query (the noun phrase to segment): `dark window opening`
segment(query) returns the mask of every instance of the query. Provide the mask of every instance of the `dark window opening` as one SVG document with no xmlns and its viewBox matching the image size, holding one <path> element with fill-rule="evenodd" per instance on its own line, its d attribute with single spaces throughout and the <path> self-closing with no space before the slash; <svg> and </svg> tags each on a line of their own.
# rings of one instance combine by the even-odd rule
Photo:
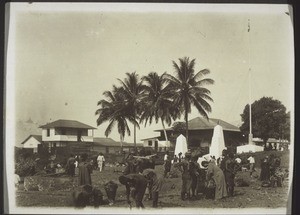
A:
<svg viewBox="0 0 300 215">
<path fill-rule="evenodd" d="M 51 136 L 50 135 L 50 129 L 47 129 L 47 137 Z"/>
<path fill-rule="evenodd" d="M 66 129 L 62 128 L 61 130 L 61 134 L 64 135 L 66 135 Z"/>
<path fill-rule="evenodd" d="M 79 130 L 77 134 L 77 141 L 80 142 L 81 142 L 81 138 L 82 134 L 80 130 Z"/>
</svg>

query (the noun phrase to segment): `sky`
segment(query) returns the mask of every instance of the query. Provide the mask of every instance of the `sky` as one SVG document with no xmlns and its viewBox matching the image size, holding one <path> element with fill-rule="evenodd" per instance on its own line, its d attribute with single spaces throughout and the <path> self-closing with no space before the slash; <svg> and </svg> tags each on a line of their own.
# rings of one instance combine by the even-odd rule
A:
<svg viewBox="0 0 300 215">
<path fill-rule="evenodd" d="M 241 120 L 240 115 L 249 100 L 249 80 L 251 80 L 251 103 L 265 96 L 280 100 L 288 110 L 293 112 L 294 76 L 293 27 L 287 6 L 283 5 L 274 6 L 270 5 L 249 6 L 245 5 L 218 6 L 204 5 L 154 5 L 138 6 L 118 4 L 121 8 L 111 4 L 53 4 L 48 5 L 35 3 L 30 4 L 18 3 L 11 7 L 8 36 L 6 101 L 7 119 L 12 121 L 8 129 L 15 129 L 18 122 L 30 119 L 41 124 L 61 119 L 77 120 L 98 128 L 94 134 L 103 138 L 107 123 L 97 127 L 96 118 L 97 102 L 104 98 L 102 92 L 112 89 L 113 84 L 119 85 L 118 79 L 125 79 L 125 73 L 137 72 L 141 77 L 153 71 L 159 74 L 166 72 L 173 74 L 172 61 L 185 56 L 196 60 L 195 71 L 208 68 L 211 72 L 207 77 L 214 79 L 215 84 L 207 86 L 214 101 L 211 105 L 213 111 L 209 114 L 209 118 L 218 118 L 237 125 Z M 161 124 L 155 124 L 137 130 L 137 140 L 158 135 L 154 130 L 162 128 Z M 109 137 L 118 141 L 119 135 L 115 127 Z M 199 114 L 194 108 L 188 119 L 197 118 Z M 133 135 L 124 137 L 126 142 L 133 142 Z M 250 32 L 248 32 L 248 20 L 250 20 Z M 249 68 L 251 68 L 251 79 L 249 79 Z"/>
</svg>

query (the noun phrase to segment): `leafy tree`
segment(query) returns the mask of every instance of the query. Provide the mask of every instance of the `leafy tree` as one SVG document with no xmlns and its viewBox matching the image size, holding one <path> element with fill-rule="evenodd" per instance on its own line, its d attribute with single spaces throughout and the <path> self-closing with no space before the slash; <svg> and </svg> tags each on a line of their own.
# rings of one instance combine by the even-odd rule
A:
<svg viewBox="0 0 300 215">
<path fill-rule="evenodd" d="M 143 77 L 145 94 L 143 101 L 144 107 L 145 107 L 142 113 L 140 118 L 141 122 L 145 121 L 145 127 L 148 121 L 150 125 L 154 119 L 157 124 L 160 119 L 162 124 L 166 141 L 168 141 L 168 139 L 164 123 L 166 123 L 169 127 L 174 119 L 175 120 L 179 115 L 180 109 L 173 105 L 171 98 L 170 90 L 167 84 L 167 80 L 164 78 L 164 74 L 160 76 L 155 72 L 151 72 L 146 76 Z"/>
<path fill-rule="evenodd" d="M 257 100 L 251 105 L 252 111 L 252 132 L 254 136 L 263 139 L 265 144 L 270 137 L 275 138 L 279 138 L 281 133 L 282 128 L 286 123 L 287 116 L 285 107 L 279 100 L 275 100 L 271 97 L 262 97 L 261 99 Z M 243 133 L 247 135 L 249 134 L 249 105 L 247 104 L 244 109 L 243 113 L 241 114 L 242 120 L 242 124 L 240 128 Z"/>
<path fill-rule="evenodd" d="M 290 140 L 290 122 L 291 124 L 290 119 L 290 113 L 289 111 L 286 115 L 286 122 L 284 124 L 280 125 L 280 131 L 279 138 L 281 139 Z"/>
<path fill-rule="evenodd" d="M 122 94 L 125 104 L 128 108 L 127 110 L 133 118 L 133 122 L 137 121 L 143 109 L 142 101 L 144 96 L 144 88 L 142 80 L 140 80 L 139 75 L 134 72 L 132 73 L 126 73 L 126 77 L 123 82 L 122 80 L 118 79 L 121 84 L 121 90 Z M 133 123 L 134 127 L 134 144 L 136 150 L 136 128 L 138 125 L 137 123 Z"/>
<path fill-rule="evenodd" d="M 105 131 L 105 136 L 108 137 L 112 130 L 117 123 L 118 132 L 120 135 L 121 150 L 123 151 L 123 143 L 126 132 L 130 137 L 130 131 L 127 120 L 135 125 L 139 126 L 137 121 L 135 119 L 129 105 L 125 102 L 123 89 L 114 85 L 112 91 L 106 91 L 102 94 L 107 98 L 99 101 L 97 105 L 101 107 L 94 114 L 99 115 L 97 121 L 97 127 L 107 121 L 109 122 L 108 126 Z"/>
<path fill-rule="evenodd" d="M 173 60 L 173 66 L 175 70 L 175 76 L 168 74 L 165 75 L 168 80 L 171 87 L 173 91 L 172 97 L 174 104 L 182 109 L 184 113 L 184 117 L 186 125 L 186 138 L 188 144 L 188 114 L 191 113 L 191 109 L 192 105 L 195 106 L 199 113 L 203 116 L 208 119 L 208 112 L 211 112 L 211 107 L 208 101 L 214 101 L 210 96 L 210 91 L 203 86 L 210 84 L 214 84 L 214 80 L 204 77 L 210 73 L 209 69 L 204 69 L 196 73 L 194 69 L 195 65 L 195 59 L 190 61 L 188 57 L 183 58 L 179 58 L 179 65 Z"/>
</svg>

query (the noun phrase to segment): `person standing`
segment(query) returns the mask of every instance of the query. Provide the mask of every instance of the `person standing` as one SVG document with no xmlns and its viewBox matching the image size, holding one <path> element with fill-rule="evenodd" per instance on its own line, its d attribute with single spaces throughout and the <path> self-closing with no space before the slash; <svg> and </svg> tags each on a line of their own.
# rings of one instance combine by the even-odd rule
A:
<svg viewBox="0 0 300 215">
<path fill-rule="evenodd" d="M 189 171 L 191 178 L 191 185 L 192 199 L 195 199 L 197 194 L 197 190 L 196 192 L 198 179 L 199 174 L 198 170 L 200 169 L 200 165 L 197 163 L 198 157 L 194 156 L 194 158 L 193 156 L 189 162 Z"/>
<path fill-rule="evenodd" d="M 123 175 L 119 177 L 119 182 L 124 185 L 125 185 L 126 189 L 126 195 L 127 203 L 131 206 L 130 195 L 134 200 L 137 208 L 144 208 L 143 199 L 145 192 L 147 187 L 148 181 L 143 175 L 139 174 L 129 174 L 127 175 Z"/>
<path fill-rule="evenodd" d="M 168 177 L 169 174 L 171 170 L 171 164 L 172 166 L 171 159 L 168 152 L 167 152 L 164 157 L 164 178 Z"/>
<path fill-rule="evenodd" d="M 173 163 L 177 163 L 178 162 L 178 158 L 176 154 L 174 156 Z"/>
<path fill-rule="evenodd" d="M 215 159 L 211 157 L 208 166 L 207 173 L 206 177 L 207 181 L 213 179 L 215 183 L 215 198 L 216 200 L 221 199 L 228 196 L 227 191 L 226 185 L 225 178 L 223 171 L 216 165 Z"/>
<path fill-rule="evenodd" d="M 261 167 L 260 180 L 263 181 L 269 181 L 270 179 L 270 167 L 269 158 L 270 157 L 266 156 L 261 160 Z"/>
<path fill-rule="evenodd" d="M 71 154 L 70 157 L 67 162 L 67 169 L 66 167 L 68 175 L 73 177 L 74 175 L 75 177 L 75 158 L 73 154 Z"/>
<path fill-rule="evenodd" d="M 186 153 L 184 158 L 181 161 L 181 162 L 174 164 L 174 167 L 178 167 L 181 172 L 182 172 L 182 180 L 181 195 L 181 199 L 183 200 L 190 199 L 190 195 L 191 185 L 192 181 L 189 169 L 189 161 L 191 157 L 191 155 L 187 153 Z"/>
<path fill-rule="evenodd" d="M 105 161 L 105 160 L 104 156 L 102 152 L 100 152 L 97 158 L 98 167 L 100 172 L 102 172 Z"/>
<path fill-rule="evenodd" d="M 250 166 L 249 170 L 250 172 L 250 176 L 251 178 L 254 171 L 255 171 L 254 166 L 255 168 L 255 160 L 253 156 L 252 157 L 252 153 L 249 158 L 247 159 L 249 162 Z"/>
<path fill-rule="evenodd" d="M 162 178 L 164 177 L 158 176 L 158 174 L 152 169 L 146 169 L 143 171 L 143 175 L 149 180 L 150 190 L 151 194 L 152 192 L 152 196 L 153 202 L 152 207 L 157 208 L 158 206 L 158 201 L 159 193 L 162 187 L 164 179 Z"/>
<path fill-rule="evenodd" d="M 181 162 L 182 158 L 182 153 L 180 153 L 182 152 L 178 153 L 178 162 Z"/>
<path fill-rule="evenodd" d="M 79 185 L 92 185 L 91 174 L 93 170 L 92 171 L 92 166 L 90 162 L 87 161 L 88 156 L 85 152 L 81 157 L 82 161 L 80 162 L 78 167 L 79 169 L 79 181 L 78 179 Z"/>
<path fill-rule="evenodd" d="M 234 154 L 232 153 L 228 153 L 228 156 L 225 163 L 225 179 L 227 186 L 227 191 L 229 196 L 233 196 L 234 194 L 234 184 L 235 172 L 236 170 L 235 165 Z"/>
</svg>

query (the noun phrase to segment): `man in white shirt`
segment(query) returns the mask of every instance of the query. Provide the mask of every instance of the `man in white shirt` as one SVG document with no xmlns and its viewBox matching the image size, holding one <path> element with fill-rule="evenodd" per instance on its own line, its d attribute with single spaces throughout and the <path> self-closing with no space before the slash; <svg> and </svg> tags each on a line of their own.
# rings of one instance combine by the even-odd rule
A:
<svg viewBox="0 0 300 215">
<path fill-rule="evenodd" d="M 97 161 L 100 173 L 102 171 L 104 164 L 105 160 L 104 156 L 100 151 L 98 158 L 97 156 Z"/>
<path fill-rule="evenodd" d="M 249 172 L 250 170 L 250 175 L 252 178 L 252 174 L 254 170 L 255 172 L 254 168 L 255 160 L 253 156 L 251 154 L 250 156 L 247 160 L 249 161 L 250 165 Z"/>
</svg>

